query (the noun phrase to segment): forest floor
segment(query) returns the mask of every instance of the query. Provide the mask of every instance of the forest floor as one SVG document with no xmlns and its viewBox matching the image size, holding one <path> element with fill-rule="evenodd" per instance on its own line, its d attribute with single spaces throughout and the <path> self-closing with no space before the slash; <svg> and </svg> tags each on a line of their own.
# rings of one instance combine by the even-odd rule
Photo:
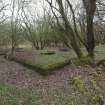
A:
<svg viewBox="0 0 105 105">
<path fill-rule="evenodd" d="M 20 64 L 13 61 L 6 60 L 3 56 L 0 56 L 0 105 L 99 105 L 99 97 L 104 97 L 103 102 L 105 98 L 105 68 L 101 68 L 99 67 L 93 68 L 87 65 L 83 66 L 77 66 L 73 64 L 70 64 L 60 69 L 55 71 L 50 75 L 43 76 L 38 73 L 34 70 L 27 68 Z M 104 58 L 105 57 L 105 53 L 104 46 L 102 47 L 97 47 L 96 51 L 96 60 L 99 60 Z"/>
<path fill-rule="evenodd" d="M 105 85 L 105 74 L 104 70 L 97 69 L 97 70 L 92 68 L 88 66 L 80 67 L 82 66 L 69 65 L 57 71 L 56 71 L 52 74 L 47 76 L 43 76 L 34 71 L 27 68 L 15 62 L 6 60 L 3 56 L 0 56 L 0 83 L 4 83 L 13 85 L 19 88 L 27 88 L 36 89 L 34 90 L 40 91 L 40 104 L 35 104 L 38 105 L 72 105 L 72 100 L 74 103 L 75 104 L 82 105 L 86 102 L 82 102 L 83 100 L 83 95 L 80 96 L 75 90 L 73 86 L 72 84 L 71 86 L 71 78 L 75 77 L 75 80 L 77 77 L 77 83 L 76 85 L 78 89 L 80 87 L 80 92 L 81 90 L 81 86 L 79 86 L 78 88 L 78 79 L 80 84 L 82 85 L 82 88 L 84 88 L 81 82 L 79 81 L 83 81 L 87 82 L 83 84 L 89 84 L 89 81 L 93 80 L 91 79 L 96 79 L 92 82 L 96 82 L 94 83 L 97 84 L 98 90 L 96 88 L 96 91 L 100 91 L 101 89 L 101 95 L 104 95 Z M 95 91 L 94 87 L 92 85 L 93 90 L 88 90 L 91 91 Z M 13 105 L 11 104 L 1 104 L 4 105 Z M 36 105 L 34 104 L 24 104 L 27 105 Z M 76 98 L 74 100 L 74 97 L 78 97 Z M 89 89 L 91 87 L 90 85 Z M 77 94 L 79 95 L 74 95 Z M 8 100 L 7 98 L 6 100 Z"/>
<path fill-rule="evenodd" d="M 54 72 L 53 74 L 45 76 L 40 75 L 40 74 L 33 70 L 27 68 L 23 66 L 22 65 L 15 62 L 6 60 L 3 56 L 0 56 L 0 81 L 5 82 L 12 84 L 15 84 L 16 86 L 25 87 L 23 86 L 28 87 L 32 87 L 45 88 L 49 87 L 48 88 L 55 86 L 53 87 L 57 86 L 55 87 L 61 87 L 65 86 L 67 82 L 64 81 L 68 81 L 73 74 L 80 75 L 78 74 L 82 74 L 84 75 L 82 71 L 84 71 L 82 67 L 77 67 L 70 65 L 66 66 L 63 68 L 59 70 Z"/>
</svg>

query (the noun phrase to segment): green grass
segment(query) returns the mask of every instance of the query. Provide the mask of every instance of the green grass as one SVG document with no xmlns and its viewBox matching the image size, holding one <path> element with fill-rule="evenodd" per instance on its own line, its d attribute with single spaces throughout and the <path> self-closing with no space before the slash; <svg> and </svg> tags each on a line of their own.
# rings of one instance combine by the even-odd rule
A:
<svg viewBox="0 0 105 105">
<path fill-rule="evenodd" d="M 105 60 L 105 46 L 103 45 L 98 45 L 100 46 L 96 46 L 95 49 L 95 61 L 98 62 L 101 60 Z M 74 63 L 78 65 L 82 65 L 82 66 L 86 64 L 91 64 L 91 59 L 86 55 L 88 55 L 87 51 L 83 48 L 82 47 L 82 51 L 84 55 L 83 59 L 82 57 L 80 62 L 79 58 L 78 60 L 76 56 L 74 56 L 73 61 L 74 59 Z"/>
<path fill-rule="evenodd" d="M 19 89 L 13 86 L 2 83 L 0 83 L 0 105 L 40 105 L 38 101 L 38 92 L 34 90 L 28 89 Z"/>
<path fill-rule="evenodd" d="M 64 64 L 65 63 L 70 59 L 69 54 L 70 53 L 63 53 L 57 52 L 56 54 L 50 55 L 40 55 L 40 54 L 36 56 L 36 64 L 42 66 L 46 68 L 49 68 L 50 70 L 50 66 L 52 69 L 54 67 L 55 69 L 55 67 L 60 65 L 58 64 Z"/>
<path fill-rule="evenodd" d="M 104 59 L 105 59 L 105 45 L 98 45 L 100 46 L 96 46 L 95 49 L 95 60 L 98 61 Z M 83 54 L 86 56 L 87 55 L 87 51 L 83 48 L 82 47 Z"/>
<path fill-rule="evenodd" d="M 48 74 L 56 69 L 64 66 L 72 59 L 75 64 L 80 65 L 81 65 L 81 62 L 77 59 L 76 54 L 71 50 L 70 52 L 66 52 L 54 51 L 57 53 L 49 55 L 43 53 L 45 53 L 49 51 L 47 50 L 48 51 L 44 50 L 40 50 L 35 52 L 36 56 L 35 54 L 35 59 L 34 61 L 30 59 L 26 59 L 22 60 L 23 59 L 18 59 L 18 62 L 25 65 L 26 66 L 31 68 L 34 69 L 40 73 L 45 74 L 47 74 L 48 72 Z M 105 59 L 105 46 L 101 46 L 103 45 L 99 46 L 96 46 L 95 51 L 95 58 L 96 62 L 100 60 Z M 82 63 L 83 65 L 91 63 L 90 62 L 90 60 L 88 58 L 84 57 L 82 60 Z M 85 49 L 83 48 L 82 50 L 85 56 L 87 55 L 87 53 Z M 17 59 L 14 60 L 17 61 Z"/>
<path fill-rule="evenodd" d="M 72 94 L 73 90 L 72 91 L 71 87 L 69 87 L 66 89 L 48 89 L 47 94 L 44 95 L 46 96 L 40 96 L 42 95 L 40 91 L 39 93 L 34 89 L 20 89 L 16 87 L 9 84 L 0 83 L 0 105 L 50 105 L 52 103 L 56 103 L 58 105 L 81 105 L 79 101 L 79 98 L 78 98 Z"/>
<path fill-rule="evenodd" d="M 97 61 L 105 59 L 105 46 L 104 45 L 102 46 L 101 44 L 99 47 L 98 45 L 95 49 L 95 60 Z"/>
<path fill-rule="evenodd" d="M 41 50 L 41 51 L 34 52 L 36 53 L 35 58 L 35 60 L 28 59 L 14 58 L 14 60 L 20 63 L 25 65 L 26 66 L 36 70 L 37 71 L 42 74 L 47 74 L 48 72 L 48 74 L 52 72 L 54 72 L 52 71 L 58 68 L 62 67 L 66 65 L 70 62 L 71 57 L 74 57 L 70 55 L 74 54 L 75 53 L 70 54 L 70 52 L 58 52 L 57 50 L 55 54 L 53 54 L 49 55 L 48 53 L 48 55 L 44 54 L 41 53 L 45 52 L 45 50 Z"/>
</svg>

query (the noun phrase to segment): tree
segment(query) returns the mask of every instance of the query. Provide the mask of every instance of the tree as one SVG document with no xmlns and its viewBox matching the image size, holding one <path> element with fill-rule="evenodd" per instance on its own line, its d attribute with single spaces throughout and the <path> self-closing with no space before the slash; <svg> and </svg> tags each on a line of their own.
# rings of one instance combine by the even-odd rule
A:
<svg viewBox="0 0 105 105">
<path fill-rule="evenodd" d="M 25 11 L 26 10 L 22 9 L 23 13 L 22 15 L 23 21 L 23 22 L 25 26 L 22 26 L 24 30 L 25 34 L 26 33 L 24 37 L 25 37 L 26 40 L 30 42 L 35 49 L 40 50 L 44 48 L 46 44 L 47 39 L 47 35 L 50 29 L 50 28 L 47 23 L 44 19 L 44 17 L 42 17 L 38 19 L 34 17 L 35 18 L 30 18 L 30 19 L 26 16 L 28 16 Z M 31 17 L 31 14 L 30 15 Z"/>
<path fill-rule="evenodd" d="M 86 33 L 87 37 L 87 47 L 88 55 L 93 59 L 94 58 L 94 54 L 95 42 L 94 36 L 93 25 L 93 19 L 95 14 L 96 6 L 96 0 L 83 0 L 83 3 L 86 10 L 86 16 L 87 30 L 87 35 Z"/>
<path fill-rule="evenodd" d="M 73 11 L 71 3 L 70 4 L 69 0 L 65 0 L 66 3 L 65 4 L 67 4 L 67 7 L 70 7 L 65 9 L 65 5 L 64 6 L 63 0 L 55 0 L 56 3 L 55 4 L 58 4 L 54 6 L 53 3 L 54 5 L 53 1 L 52 0 L 48 1 L 50 0 L 46 0 L 48 3 L 50 7 L 52 12 L 55 17 L 57 23 L 60 31 L 61 31 L 62 34 L 63 32 L 63 37 L 65 33 L 65 39 L 69 40 L 69 44 L 71 45 L 76 54 L 77 54 L 78 58 L 81 58 L 83 55 L 77 40 L 76 39 L 78 38 L 76 38 L 78 34 L 76 27 L 77 29 L 75 22 L 75 21 L 74 19 L 74 24 L 75 28 L 74 26 L 73 28 L 69 20 L 71 18 L 69 18 L 67 13 L 65 12 L 68 8 L 70 12 L 71 10 L 72 12 L 73 19 L 75 17 Z M 58 13 L 58 14 L 56 13 L 57 11 Z M 57 15 L 59 14 L 59 16 Z"/>
<path fill-rule="evenodd" d="M 21 25 L 21 17 L 19 17 L 20 11 L 21 13 L 21 7 L 22 9 L 21 4 L 22 3 L 21 0 L 12 0 L 11 5 L 11 11 L 12 15 L 11 16 L 11 25 L 10 23 L 11 31 L 11 54 L 9 55 L 13 56 L 14 54 L 15 49 L 18 45 L 18 43 L 19 45 L 22 39 L 21 35 L 22 37 L 22 30 L 23 32 Z"/>
</svg>

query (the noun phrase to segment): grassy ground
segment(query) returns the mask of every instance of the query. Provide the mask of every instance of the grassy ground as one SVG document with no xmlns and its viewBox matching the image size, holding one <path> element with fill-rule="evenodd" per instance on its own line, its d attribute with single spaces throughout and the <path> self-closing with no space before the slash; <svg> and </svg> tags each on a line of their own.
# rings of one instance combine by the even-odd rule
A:
<svg viewBox="0 0 105 105">
<path fill-rule="evenodd" d="M 63 90 L 61 89 L 57 89 L 47 90 L 47 92 L 45 91 L 47 94 L 43 94 L 45 95 L 43 97 L 42 94 L 38 94 L 41 92 L 38 93 L 35 89 L 31 89 L 27 88 L 29 89 L 24 88 L 22 89 L 17 88 L 14 86 L 6 84 L 0 83 L 0 105 L 51 105 L 55 104 L 60 105 L 73 105 L 71 104 L 75 105 L 79 104 L 79 100 L 75 98 L 78 98 L 74 96 L 76 95 L 74 95 L 70 94 L 74 91 L 71 91 L 71 89 L 69 86 L 68 90 L 64 89 Z M 42 99 L 41 99 L 40 95 L 41 97 L 42 95 Z"/>
<path fill-rule="evenodd" d="M 69 52 L 63 52 L 55 50 L 55 54 L 50 54 L 52 55 L 43 54 L 45 53 L 49 51 L 50 50 L 44 50 L 34 51 L 36 52 L 32 51 L 33 53 L 32 55 L 31 51 L 31 50 L 27 52 L 29 52 L 31 53 L 27 53 L 25 56 L 26 51 L 25 54 L 23 51 L 23 54 L 20 54 L 20 53 L 16 55 L 15 60 L 19 60 L 17 61 L 25 65 L 33 68 L 34 69 L 39 69 L 36 71 L 39 71 L 39 73 L 43 73 L 47 72 L 45 73 L 51 72 L 55 69 L 62 67 L 69 63 L 71 59 L 77 58 L 75 54 L 72 50 Z M 95 49 L 95 60 L 97 61 L 101 60 L 105 58 L 105 46 L 97 46 Z M 88 64 L 89 64 L 89 62 L 87 58 L 84 58 L 82 63 L 85 64 L 85 63 Z M 75 61 L 74 59 L 74 63 L 81 64 L 81 62 L 78 60 Z M 84 55 L 87 55 L 85 50 L 83 48 Z"/>
<path fill-rule="evenodd" d="M 20 63 L 25 65 L 26 66 L 36 70 L 36 68 L 38 72 L 41 73 L 45 74 L 46 72 L 46 74 L 51 72 L 55 70 L 56 69 L 63 67 L 69 63 L 70 63 L 70 59 L 75 56 L 72 55 L 75 53 L 71 52 L 65 52 L 55 51 L 55 53 L 50 55 L 48 54 L 43 54 L 47 51 L 43 50 L 39 50 L 41 51 L 36 51 L 32 53 L 31 52 L 27 53 L 28 52 L 23 53 L 25 52 L 21 53 L 17 53 L 15 57 L 14 56 L 14 60 Z"/>
<path fill-rule="evenodd" d="M 105 58 L 105 45 L 98 45 L 100 46 L 96 46 L 95 49 L 95 59 L 97 60 L 101 60 Z M 73 52 L 75 51 L 69 50 L 71 51 L 67 53 L 63 52 L 61 53 L 60 51 L 59 53 L 63 54 L 63 55 L 68 57 L 71 58 L 76 58 L 77 57 L 75 53 Z M 83 54 L 86 55 L 87 55 L 86 49 L 82 48 Z M 33 51 L 30 49 L 30 50 L 28 49 L 29 51 Z M 41 52 L 40 50 L 39 53 Z M 48 50 L 49 50 L 49 49 L 48 48 Z"/>
<path fill-rule="evenodd" d="M 98 45 L 100 46 L 96 46 L 95 49 L 95 60 L 98 61 L 104 59 L 105 59 L 105 45 Z M 85 49 L 83 49 L 84 55 L 88 54 L 87 53 Z"/>
<path fill-rule="evenodd" d="M 97 57 L 95 57 L 97 61 L 104 59 L 105 59 L 105 46 L 104 45 L 102 46 L 101 44 L 99 47 L 98 45 L 95 49 L 95 56 Z"/>
<path fill-rule="evenodd" d="M 38 98 L 38 92 L 32 89 L 27 89 L 25 88 L 21 89 L 17 88 L 14 86 L 2 83 L 0 83 L 0 105 L 39 105 Z"/>
</svg>

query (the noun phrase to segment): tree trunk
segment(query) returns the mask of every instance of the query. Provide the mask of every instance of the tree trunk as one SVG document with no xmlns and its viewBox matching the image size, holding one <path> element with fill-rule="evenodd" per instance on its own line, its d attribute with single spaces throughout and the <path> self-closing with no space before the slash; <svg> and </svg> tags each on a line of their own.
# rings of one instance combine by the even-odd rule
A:
<svg viewBox="0 0 105 105">
<path fill-rule="evenodd" d="M 89 15 L 87 15 L 87 48 L 88 54 L 92 59 L 94 57 L 94 53 L 95 43 L 94 35 L 93 26 L 93 15 L 92 17 L 89 13 Z"/>
<path fill-rule="evenodd" d="M 96 8 L 96 0 L 83 0 L 84 5 L 86 10 L 86 14 L 87 24 L 87 47 L 88 55 L 93 59 L 94 58 L 94 54 L 95 42 L 94 36 L 93 25 L 93 20 Z"/>
<path fill-rule="evenodd" d="M 75 40 L 71 42 L 71 45 L 73 49 L 77 55 L 79 59 L 83 57 L 83 55 L 81 49 L 80 49 L 75 41 Z"/>
<path fill-rule="evenodd" d="M 59 9 L 64 23 L 65 29 L 65 33 L 67 33 L 67 37 L 70 39 L 71 45 L 76 54 L 77 54 L 78 58 L 81 58 L 82 56 L 83 55 L 79 45 L 78 46 L 78 42 L 77 42 L 75 33 L 71 26 L 67 17 L 65 14 L 63 5 L 62 0 L 57 0 L 58 6 L 59 4 Z"/>
<path fill-rule="evenodd" d="M 66 31 L 66 32 L 68 36 L 68 38 L 70 38 L 71 45 L 72 47 L 79 59 L 83 57 L 83 54 L 80 48 L 80 46 L 79 46 L 74 33 L 69 30 Z"/>
</svg>

